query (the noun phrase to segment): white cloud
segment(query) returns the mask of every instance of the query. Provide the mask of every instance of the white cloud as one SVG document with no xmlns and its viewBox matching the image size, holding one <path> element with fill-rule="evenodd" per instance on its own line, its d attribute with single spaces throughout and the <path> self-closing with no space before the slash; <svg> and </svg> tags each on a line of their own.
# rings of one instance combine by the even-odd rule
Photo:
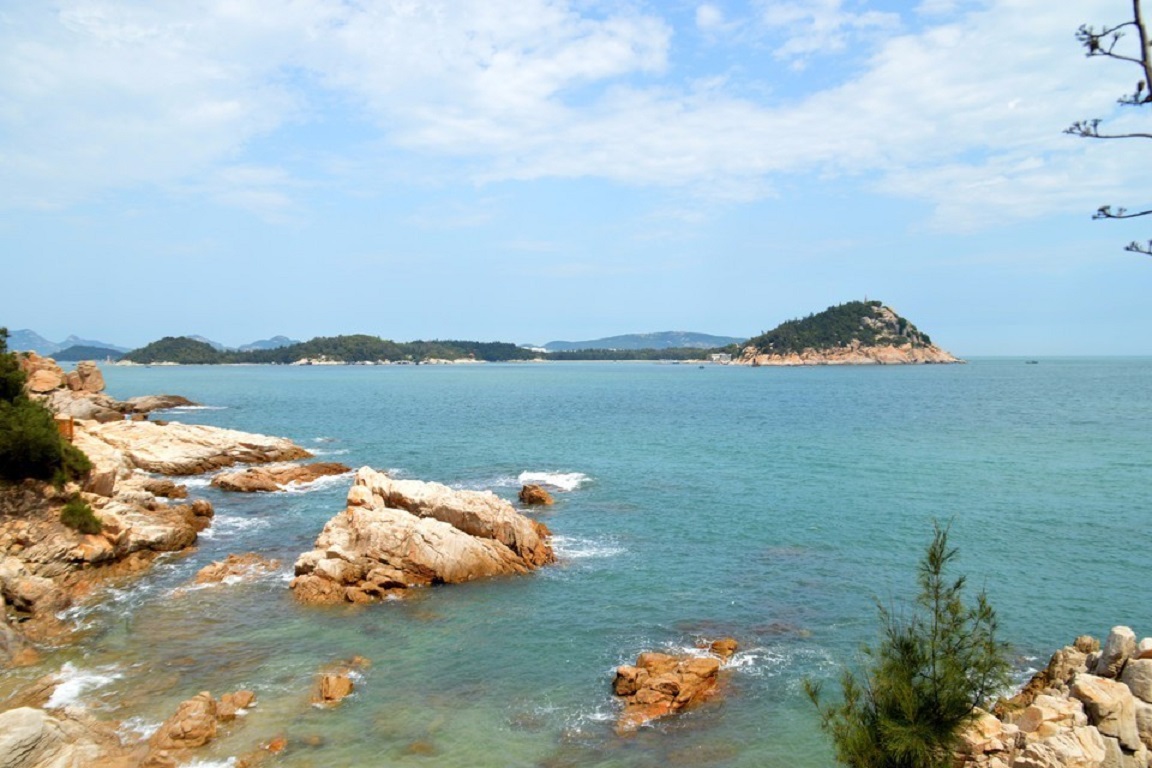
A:
<svg viewBox="0 0 1152 768">
<path fill-rule="evenodd" d="M 801 58 L 817 54 L 841 51 L 858 35 L 880 31 L 894 31 L 900 27 L 899 14 L 874 11 L 852 12 L 844 8 L 843 0 L 790 0 L 786 2 L 768 0 L 761 3 L 760 21 L 769 28 L 787 31 L 786 41 L 776 49 L 775 54 L 781 58 Z"/>
<path fill-rule="evenodd" d="M 550 178 L 603 178 L 630 185 L 680 188 L 713 200 L 747 200 L 771 194 L 780 175 L 861 178 L 883 191 L 933 203 L 943 220 L 971 226 L 999 218 L 1035 215 L 1080 205 L 1088 191 L 1052 193 L 1063 181 L 1074 185 L 1091 149 L 1059 133 L 1071 120 L 1107 113 L 1127 73 L 1114 62 L 1084 61 L 1071 35 L 1078 25 L 1118 11 L 1102 0 L 1071 8 L 1040 0 L 1002 0 L 916 33 L 897 33 L 894 15 L 852 10 L 839 0 L 802 0 L 760 5 L 762 22 L 789 34 L 777 53 L 800 58 L 850 45 L 867 32 L 873 47 L 861 70 L 840 73 L 840 85 L 790 98 L 771 88 L 754 98 L 728 87 L 726 80 L 671 60 L 673 32 L 666 20 L 630 10 L 588 17 L 570 0 L 471 0 L 350 4 L 334 0 L 288 0 L 273 14 L 258 0 L 206 0 L 161 6 L 117 0 L 62 0 L 58 5 L 18 4 L 0 16 L 0 177 L 7 179 L 0 204 L 59 207 L 111 188 L 201 189 L 212 198 L 269 214 L 290 209 L 302 183 L 277 158 L 252 160 L 271 135 L 286 136 L 302 121 L 363 120 L 379 133 L 343 164 L 367 167 L 394 162 L 397 153 L 455 163 L 451 174 L 475 183 Z M 777 75 L 752 52 L 743 59 L 744 77 L 770 82 Z M 702 30 L 728 22 L 718 5 L 697 5 L 695 21 Z M 335 168 L 345 147 L 288 150 Z M 1139 188 L 1131 172 L 1109 166 L 1116 191 Z M 925 0 L 920 10 L 957 9 L 941 0 Z"/>
</svg>

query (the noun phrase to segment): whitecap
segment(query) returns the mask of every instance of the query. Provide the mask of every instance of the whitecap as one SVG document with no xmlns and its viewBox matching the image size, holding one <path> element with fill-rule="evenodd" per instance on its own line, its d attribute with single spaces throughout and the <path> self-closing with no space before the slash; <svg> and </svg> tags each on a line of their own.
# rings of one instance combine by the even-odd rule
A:
<svg viewBox="0 0 1152 768">
<path fill-rule="evenodd" d="M 149 738 L 159 729 L 162 724 L 160 721 L 151 721 L 141 717 L 132 717 L 122 722 L 117 730 L 117 734 L 126 742 L 136 742 L 143 741 Z"/>
<path fill-rule="evenodd" d="M 204 477 L 188 477 L 179 479 L 178 484 L 186 486 L 188 488 L 205 488 L 210 486 L 212 477 Z"/>
<path fill-rule="evenodd" d="M 352 452 L 350 449 L 345 448 L 343 449 L 314 449 L 310 452 L 315 456 L 335 456 L 346 455 Z"/>
<path fill-rule="evenodd" d="M 535 484 L 567 492 L 576 490 L 591 479 L 583 473 L 575 472 L 523 471 L 517 478 L 517 483 L 521 485 Z"/>
<path fill-rule="evenodd" d="M 599 540 L 555 535 L 550 539 L 556 553 L 561 560 L 576 560 L 614 557 L 626 553 L 628 549 L 608 539 Z"/>
<path fill-rule="evenodd" d="M 186 411 L 209 411 L 226 410 L 228 406 L 194 405 L 183 405 L 179 406 L 174 406 L 169 408 L 159 409 L 155 412 Z"/>
<path fill-rule="evenodd" d="M 303 483 L 292 482 L 282 487 L 283 492 L 299 494 L 313 492 L 325 489 L 334 486 L 344 486 L 350 478 L 354 476 L 354 470 L 340 474 L 321 477 L 311 482 Z"/>
<path fill-rule="evenodd" d="M 46 703 L 45 708 L 56 709 L 80 704 L 81 696 L 91 690 L 105 686 L 123 676 L 113 667 L 106 667 L 95 670 L 80 669 L 71 662 L 66 662 L 56 676 L 59 682 Z"/>
<path fill-rule="evenodd" d="M 212 526 L 198 534 L 201 539 L 214 539 L 218 535 L 227 535 L 268 528 L 271 524 L 271 519 L 243 517 L 224 515 L 216 515 L 213 519 Z"/>
</svg>

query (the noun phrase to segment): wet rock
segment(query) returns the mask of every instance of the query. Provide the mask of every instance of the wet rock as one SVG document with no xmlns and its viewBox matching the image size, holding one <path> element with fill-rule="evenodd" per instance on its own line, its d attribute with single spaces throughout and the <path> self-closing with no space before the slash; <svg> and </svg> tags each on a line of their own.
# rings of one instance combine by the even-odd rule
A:
<svg viewBox="0 0 1152 768">
<path fill-rule="evenodd" d="M 531 505 L 554 505 L 554 498 L 544 488 L 539 485 L 533 484 L 523 485 L 519 493 L 518 497 L 522 504 Z"/>
<path fill-rule="evenodd" d="M 175 714 L 165 721 L 150 739 L 149 744 L 153 751 L 160 750 L 165 751 L 191 749 L 205 745 L 217 736 L 217 703 L 208 692 L 202 692 L 181 703 Z"/>
<path fill-rule="evenodd" d="M 649 652 L 640 654 L 634 666 L 625 665 L 617 668 L 613 686 L 614 693 L 624 700 L 624 709 L 617 721 L 616 730 L 620 733 L 627 733 L 652 720 L 693 707 L 714 696 L 718 690 L 719 674 L 723 661 L 715 656 L 676 656 L 660 653 Z M 722 641 L 721 649 L 735 651 L 735 641 Z"/>
<path fill-rule="evenodd" d="M 256 574 L 273 572 L 280 568 L 280 562 L 275 559 L 267 559 L 255 553 L 244 554 L 231 554 L 223 561 L 214 562 L 203 568 L 195 575 L 194 583 L 201 584 L 219 583 L 231 578 L 250 578 Z"/>
<path fill-rule="evenodd" d="M 489 492 L 459 491 L 434 483 L 395 480 L 382 473 L 362 467 L 349 491 L 347 508 L 329 521 L 315 543 L 315 549 L 298 557 L 291 586 L 298 599 L 306 603 L 367 602 L 417 586 L 460 582 L 499 575 L 520 574 L 554 561 L 546 527 L 518 513 L 510 504 Z"/>
<path fill-rule="evenodd" d="M 213 478 L 212 485 L 223 490 L 241 492 L 272 492 L 281 491 L 290 485 L 309 484 L 323 477 L 341 475 L 352 471 L 345 465 L 334 462 L 319 462 L 303 465 L 292 465 L 280 467 L 269 467 L 251 468 L 238 472 L 222 473 Z"/>
</svg>

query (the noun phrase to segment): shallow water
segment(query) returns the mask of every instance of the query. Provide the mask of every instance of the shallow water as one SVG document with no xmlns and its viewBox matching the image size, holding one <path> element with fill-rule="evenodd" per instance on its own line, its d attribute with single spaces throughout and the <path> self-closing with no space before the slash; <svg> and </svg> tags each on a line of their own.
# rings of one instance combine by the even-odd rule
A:
<svg viewBox="0 0 1152 768">
<path fill-rule="evenodd" d="M 801 689 L 805 677 L 831 680 L 875 632 L 874 600 L 899 601 L 914 594 L 914 568 L 936 520 L 950 521 L 962 571 L 989 593 L 1022 671 L 1080 633 L 1102 634 L 1119 622 L 1152 635 L 1139 577 L 1152 563 L 1140 533 L 1148 512 L 1152 361 L 1141 359 L 1045 359 L 1038 365 L 998 358 L 942 367 L 760 369 L 646 364 L 579 364 L 389 367 L 169 367 L 104 369 L 111 395 L 175 393 L 214 407 L 168 413 L 167 418 L 288 436 L 328 459 L 515 497 L 524 473 L 549 473 L 558 484 L 556 506 L 535 514 L 553 530 L 560 563 L 532 575 L 422 591 L 412 599 L 364 607 L 303 608 L 286 589 L 292 563 L 342 505 L 350 480 L 328 481 L 309 491 L 249 496 L 223 494 L 199 479 L 191 490 L 216 504 L 217 520 L 194 554 L 165 558 L 148 578 L 75 615 L 89 626 L 87 641 L 20 675 L 59 670 L 76 682 L 61 694 L 145 733 L 197 691 L 256 690 L 260 704 L 201 758 L 218 762 L 283 732 L 291 744 L 277 766 L 828 766 L 831 754 Z M 726 634 L 743 645 L 723 701 L 622 739 L 612 733 L 611 670 L 644 650 L 684 648 Z M 183 590 L 199 566 L 246 550 L 281 559 L 281 572 L 232 586 Z M 309 690 L 320 667 L 358 654 L 372 660 L 353 696 L 333 711 L 308 706 Z"/>
</svg>

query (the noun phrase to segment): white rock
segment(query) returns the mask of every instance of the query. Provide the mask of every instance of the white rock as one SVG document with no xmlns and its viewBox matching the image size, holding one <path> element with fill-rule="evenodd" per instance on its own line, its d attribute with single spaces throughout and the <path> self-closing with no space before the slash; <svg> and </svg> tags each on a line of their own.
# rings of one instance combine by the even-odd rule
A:
<svg viewBox="0 0 1152 768">
<path fill-rule="evenodd" d="M 1113 678 L 1118 676 L 1126 660 L 1136 654 L 1136 637 L 1134 632 L 1131 628 L 1124 626 L 1115 626 L 1111 631 L 1102 649 L 1100 658 L 1095 668 L 1095 674 L 1102 677 Z"/>
<path fill-rule="evenodd" d="M 1138 698 L 1145 702 L 1152 703 L 1152 659 L 1130 659 L 1126 665 L 1120 679 L 1132 692 Z"/>
<path fill-rule="evenodd" d="M 1152 704 L 1139 700 L 1135 700 L 1135 706 L 1137 729 L 1141 740 L 1147 747 L 1152 748 Z"/>
<path fill-rule="evenodd" d="M 1066 731 L 1047 739 L 1027 745 L 1012 764 L 1012 768 L 1099 768 L 1107 755 L 1103 737 L 1097 729 L 1089 726 L 1082 726 Z"/>
<path fill-rule="evenodd" d="M 1121 746 L 1128 750 L 1137 750 L 1142 746 L 1136 726 L 1135 709 L 1135 698 L 1129 688 L 1121 682 L 1084 674 L 1075 679 L 1071 688 L 1071 695 L 1082 702 L 1090 723 L 1096 727 L 1102 735 L 1118 738 Z"/>
</svg>

